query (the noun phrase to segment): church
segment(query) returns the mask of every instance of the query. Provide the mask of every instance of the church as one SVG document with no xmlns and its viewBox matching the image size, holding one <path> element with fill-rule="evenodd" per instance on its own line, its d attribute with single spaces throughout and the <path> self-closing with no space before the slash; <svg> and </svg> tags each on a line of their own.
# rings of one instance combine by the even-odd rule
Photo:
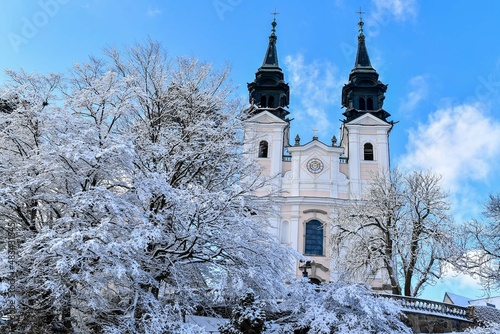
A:
<svg viewBox="0 0 500 334">
<path fill-rule="evenodd" d="M 272 187 L 278 191 L 279 217 L 271 218 L 270 225 L 282 244 L 292 248 L 302 254 L 308 260 L 295 263 L 296 277 L 307 276 L 314 282 L 327 282 L 335 279 L 335 271 L 332 267 L 332 254 L 329 246 L 330 232 L 329 219 L 332 207 L 346 205 L 350 200 L 362 198 L 363 192 L 374 174 L 387 173 L 390 167 L 389 135 L 395 122 L 387 120 L 391 116 L 383 107 L 387 85 L 381 82 L 377 71 L 372 67 L 365 42 L 362 17 L 360 18 L 357 51 L 354 65 L 340 93 L 343 111 L 339 139 L 333 133 L 331 142 L 322 143 L 315 134 L 311 140 L 297 137 L 290 140 L 290 129 L 292 121 L 289 117 L 290 88 L 279 65 L 277 49 L 276 18 L 272 23 L 272 29 L 262 66 L 257 70 L 254 80 L 248 84 L 250 106 L 248 112 L 250 116 L 244 124 L 245 143 L 244 152 L 262 167 L 263 176 L 271 178 Z M 387 282 L 382 274 L 375 274 L 369 284 L 380 290 Z M 264 188 L 259 195 L 266 195 Z"/>
</svg>

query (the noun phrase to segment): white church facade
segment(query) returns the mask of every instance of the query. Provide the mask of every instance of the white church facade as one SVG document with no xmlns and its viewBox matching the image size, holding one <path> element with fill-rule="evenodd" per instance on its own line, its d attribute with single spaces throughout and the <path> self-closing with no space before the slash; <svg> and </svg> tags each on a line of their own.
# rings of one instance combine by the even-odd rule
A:
<svg viewBox="0 0 500 334">
<path fill-rule="evenodd" d="M 360 20 L 357 52 L 355 64 L 342 91 L 343 118 L 339 138 L 333 136 L 331 142 L 323 143 L 314 135 L 311 141 L 303 141 L 297 136 L 290 142 L 290 130 L 289 107 L 290 91 L 282 70 L 279 66 L 276 45 L 277 37 L 275 33 L 276 21 L 273 21 L 269 43 L 262 66 L 257 70 L 254 81 L 248 84 L 250 107 L 248 111 L 250 116 L 245 123 L 245 152 L 262 166 L 264 176 L 269 177 L 278 194 L 279 218 L 272 218 L 271 225 L 281 243 L 293 248 L 309 259 L 310 263 L 295 263 L 296 275 L 300 276 L 306 271 L 310 279 L 319 282 L 327 282 L 335 278 L 335 270 L 332 266 L 332 254 L 328 245 L 330 233 L 330 213 L 335 206 L 347 205 L 348 201 L 361 198 L 373 175 L 388 172 L 390 167 L 389 135 L 394 123 L 386 119 L 391 115 L 382 108 L 387 86 L 378 80 L 379 75 L 371 65 L 365 43 L 362 20 Z M 377 288 L 382 288 L 387 281 L 380 275 L 368 283 Z"/>
</svg>

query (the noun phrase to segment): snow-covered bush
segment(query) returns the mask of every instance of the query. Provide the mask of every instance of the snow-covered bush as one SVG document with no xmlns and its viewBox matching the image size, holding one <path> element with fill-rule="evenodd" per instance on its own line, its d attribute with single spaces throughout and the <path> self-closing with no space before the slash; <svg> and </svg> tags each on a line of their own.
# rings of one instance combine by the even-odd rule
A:
<svg viewBox="0 0 500 334">
<path fill-rule="evenodd" d="M 354 334 L 383 333 L 411 333 L 410 329 L 401 322 L 400 318 L 402 314 L 398 305 L 393 301 L 380 297 L 364 285 L 353 285 L 341 283 L 332 283 L 317 285 L 309 283 L 306 278 L 295 282 L 289 286 L 287 296 L 280 307 L 286 315 L 273 323 L 272 329 L 267 332 L 275 334 L 282 333 L 291 333 L 301 330 L 305 333 L 325 334 L 336 333 Z"/>
<path fill-rule="evenodd" d="M 500 323 L 491 323 L 484 327 L 478 327 L 465 330 L 464 333 L 469 334 L 496 334 L 500 333 Z"/>
<path fill-rule="evenodd" d="M 255 299 L 255 295 L 252 291 L 248 291 L 240 300 L 238 304 L 233 307 L 230 321 L 219 329 L 221 334 L 258 334 L 263 333 L 265 327 L 266 315 L 259 301 Z"/>
<path fill-rule="evenodd" d="M 474 317 L 474 322 L 480 325 L 473 329 L 469 329 L 465 332 L 476 334 L 487 334 L 500 333 L 500 310 L 489 306 L 478 305 L 474 307 L 473 311 Z"/>
</svg>

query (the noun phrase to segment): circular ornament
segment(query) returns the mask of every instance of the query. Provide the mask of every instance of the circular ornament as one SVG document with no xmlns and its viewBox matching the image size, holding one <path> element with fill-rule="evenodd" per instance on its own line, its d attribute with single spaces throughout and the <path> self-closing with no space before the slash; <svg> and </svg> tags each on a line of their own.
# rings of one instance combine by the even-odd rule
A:
<svg viewBox="0 0 500 334">
<path fill-rule="evenodd" d="M 321 160 L 320 160 L 316 158 L 311 158 L 307 163 L 307 167 L 308 171 L 314 174 L 318 174 L 319 173 L 323 170 L 324 166 Z"/>
</svg>

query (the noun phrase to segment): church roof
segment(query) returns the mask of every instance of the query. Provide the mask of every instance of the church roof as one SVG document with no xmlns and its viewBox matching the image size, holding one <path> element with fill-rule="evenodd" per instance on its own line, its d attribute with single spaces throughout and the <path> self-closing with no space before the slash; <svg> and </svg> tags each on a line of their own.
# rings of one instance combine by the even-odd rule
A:
<svg viewBox="0 0 500 334">
<path fill-rule="evenodd" d="M 380 81 L 378 72 L 372 67 L 365 42 L 365 36 L 363 30 L 364 23 L 361 16 L 359 22 L 358 44 L 355 63 L 349 75 L 349 81 L 342 87 L 342 107 L 347 109 L 343 114 L 346 118 L 346 122 L 350 122 L 368 113 L 386 122 L 390 114 L 383 109 L 383 105 L 387 86 Z M 359 13 L 362 14 L 361 10 Z"/>
<path fill-rule="evenodd" d="M 245 121 L 249 123 L 255 122 L 253 123 L 270 124 L 276 124 L 280 123 L 287 124 L 287 123 L 279 114 L 277 115 L 274 111 L 268 110 L 262 110 L 258 113 L 255 113 L 255 106 L 251 106 L 247 111 L 247 113 L 251 116 Z"/>
<path fill-rule="evenodd" d="M 358 44 L 355 63 L 354 67 L 351 71 L 350 78 L 351 79 L 353 75 L 364 73 L 369 73 L 373 75 L 375 79 L 378 79 L 378 74 L 371 64 L 365 41 L 365 36 L 363 30 L 364 22 L 360 16 L 360 20 L 358 24 L 359 28 L 358 40 Z"/>
<path fill-rule="evenodd" d="M 357 117 L 347 122 L 351 125 L 356 125 L 377 126 L 387 126 L 387 124 L 394 124 L 391 122 L 389 122 L 385 119 L 390 116 L 385 110 L 381 109 L 381 110 L 369 112 L 357 112 Z"/>
<path fill-rule="evenodd" d="M 276 45 L 277 37 L 275 33 L 275 29 L 277 24 L 275 18 L 272 23 L 272 31 L 270 36 L 269 37 L 269 42 L 268 46 L 263 62 L 261 69 L 264 68 L 274 68 L 279 69 L 277 50 Z"/>
<path fill-rule="evenodd" d="M 249 113 L 254 114 L 260 113 L 264 110 L 268 110 L 275 115 L 284 120 L 289 113 L 286 109 L 289 104 L 289 98 L 290 94 L 288 85 L 284 80 L 284 74 L 282 70 L 279 66 L 276 43 L 277 39 L 276 32 L 276 18 L 271 22 L 272 28 L 271 33 L 262 66 L 256 72 L 254 81 L 248 83 L 249 97 L 250 104 L 256 108 L 250 108 Z"/>
<path fill-rule="evenodd" d="M 361 18 L 358 24 L 360 27 L 358 37 L 358 46 L 355 64 L 355 68 L 371 67 L 371 65 L 369 57 L 365 43 L 365 37 L 363 31 L 363 27 L 364 23 Z"/>
</svg>

